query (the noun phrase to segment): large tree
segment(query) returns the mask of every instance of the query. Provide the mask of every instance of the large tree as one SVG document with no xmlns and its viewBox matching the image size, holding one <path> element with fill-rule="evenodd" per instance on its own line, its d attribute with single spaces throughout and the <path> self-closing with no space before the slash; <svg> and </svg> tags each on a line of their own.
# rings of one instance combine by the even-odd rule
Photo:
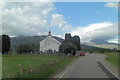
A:
<svg viewBox="0 0 120 80">
<path fill-rule="evenodd" d="M 77 50 L 80 50 L 80 40 L 79 36 L 74 36 L 72 39 L 72 43 L 77 46 Z"/>
<path fill-rule="evenodd" d="M 76 45 L 73 44 L 69 42 L 64 42 L 60 45 L 59 50 L 62 54 L 63 53 L 68 54 L 69 53 L 73 55 L 77 54 L 76 53 L 77 48 Z"/>
<path fill-rule="evenodd" d="M 28 53 L 33 52 L 33 49 L 31 45 L 29 44 L 21 44 L 18 49 L 18 53 L 23 54 L 24 53 Z"/>
<path fill-rule="evenodd" d="M 80 50 L 80 40 L 79 36 L 76 36 L 72 37 L 70 33 L 66 34 L 65 35 L 65 41 L 60 45 L 59 50 L 61 53 L 65 53 L 66 54 L 70 53 L 74 55 L 76 54 L 76 50 Z"/>
<path fill-rule="evenodd" d="M 2 36 L 0 36 L 0 53 L 2 53 Z"/>
<path fill-rule="evenodd" d="M 77 46 L 77 50 L 80 50 L 80 40 L 79 36 L 76 36 L 72 37 L 70 33 L 66 33 L 68 34 L 65 34 L 65 42 L 69 42 Z"/>
<path fill-rule="evenodd" d="M 4 34 L 3 36 L 2 34 L 2 54 L 7 53 L 8 53 L 8 52 L 10 49 L 10 39 L 8 35 Z"/>
</svg>

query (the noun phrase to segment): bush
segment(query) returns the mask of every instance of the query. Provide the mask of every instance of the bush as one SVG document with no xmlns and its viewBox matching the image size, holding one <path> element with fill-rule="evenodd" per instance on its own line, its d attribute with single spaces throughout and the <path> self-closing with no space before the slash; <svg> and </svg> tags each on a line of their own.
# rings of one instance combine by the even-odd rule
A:
<svg viewBox="0 0 120 80">
<path fill-rule="evenodd" d="M 23 44 L 19 46 L 18 53 L 23 54 L 21 53 L 33 52 L 33 50 L 31 46 L 32 45 L 27 44 Z"/>
</svg>

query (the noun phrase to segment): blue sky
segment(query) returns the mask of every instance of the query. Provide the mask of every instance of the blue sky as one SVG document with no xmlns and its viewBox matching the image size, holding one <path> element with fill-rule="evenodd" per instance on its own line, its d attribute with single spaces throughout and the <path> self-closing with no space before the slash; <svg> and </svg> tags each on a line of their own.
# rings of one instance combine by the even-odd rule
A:
<svg viewBox="0 0 120 80">
<path fill-rule="evenodd" d="M 88 26 L 88 24 L 95 23 L 103 22 L 107 21 L 114 22 L 114 23 L 118 22 L 118 15 L 117 8 L 111 8 L 104 6 L 106 3 L 107 2 L 65 2 L 67 3 L 63 2 L 58 2 L 54 3 L 56 8 L 56 12 L 60 14 L 63 14 L 65 19 L 69 24 L 75 26 L 73 27 L 80 26 Z"/>
<path fill-rule="evenodd" d="M 3 34 L 7 34 L 11 36 L 25 35 L 29 36 L 38 35 L 47 35 L 48 31 L 51 30 L 52 34 L 52 35 L 64 38 L 65 33 L 71 33 L 72 36 L 77 35 L 81 38 L 81 41 L 85 42 L 94 39 L 102 39 L 106 41 L 115 42 L 115 43 L 118 42 L 118 7 L 117 3 L 109 2 L 20 2 L 6 2 L 2 3 L 2 14 L 0 12 L 0 16 L 2 15 L 3 19 L 2 24 L 2 32 Z"/>
</svg>

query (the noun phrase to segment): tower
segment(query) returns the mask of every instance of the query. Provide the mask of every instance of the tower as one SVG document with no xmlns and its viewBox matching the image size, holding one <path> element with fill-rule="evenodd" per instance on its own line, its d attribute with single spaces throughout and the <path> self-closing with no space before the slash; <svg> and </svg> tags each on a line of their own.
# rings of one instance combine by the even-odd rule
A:
<svg viewBox="0 0 120 80">
<path fill-rule="evenodd" d="M 48 34 L 48 36 L 51 36 L 51 31 L 49 31 Z"/>
</svg>

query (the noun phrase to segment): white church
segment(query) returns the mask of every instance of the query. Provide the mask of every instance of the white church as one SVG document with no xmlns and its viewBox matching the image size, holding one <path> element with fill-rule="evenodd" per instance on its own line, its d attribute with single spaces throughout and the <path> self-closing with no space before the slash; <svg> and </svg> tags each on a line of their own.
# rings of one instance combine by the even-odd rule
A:
<svg viewBox="0 0 120 80">
<path fill-rule="evenodd" d="M 61 44 L 61 42 L 60 42 L 53 37 L 51 36 L 51 32 L 49 30 L 48 35 L 48 36 L 40 42 L 40 47 L 39 51 L 42 52 L 46 52 L 50 50 L 53 52 L 58 52 L 59 51 L 59 47 Z"/>
</svg>

